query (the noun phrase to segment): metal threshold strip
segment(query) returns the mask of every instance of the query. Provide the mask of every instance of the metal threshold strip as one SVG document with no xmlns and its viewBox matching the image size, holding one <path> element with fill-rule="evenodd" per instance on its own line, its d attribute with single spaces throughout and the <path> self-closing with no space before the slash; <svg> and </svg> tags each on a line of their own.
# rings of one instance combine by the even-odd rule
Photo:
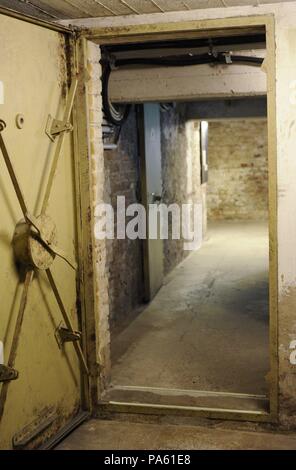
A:
<svg viewBox="0 0 296 470">
<path fill-rule="evenodd" d="M 199 416 L 220 419 L 243 420 L 266 422 L 273 422 L 274 418 L 269 411 L 269 400 L 266 395 L 212 391 L 169 389 L 148 387 L 122 386 L 116 385 L 108 389 L 103 396 L 99 405 L 99 412 L 123 413 L 156 414 L 168 414 L 182 416 Z M 189 399 L 189 404 L 185 402 Z"/>
<path fill-rule="evenodd" d="M 130 386 L 121 386 L 113 386 L 111 390 L 128 391 L 150 392 L 165 395 L 169 394 L 178 396 L 179 395 L 184 395 L 189 394 L 196 397 L 203 396 L 221 397 L 244 398 L 248 398 L 252 399 L 265 400 L 268 398 L 267 395 L 252 394 L 242 393 L 226 392 L 214 391 L 192 390 L 188 389 L 170 389 L 154 387 Z"/>
<path fill-rule="evenodd" d="M 211 419 L 218 419 L 238 421 L 244 421 L 272 423 L 276 422 L 276 418 L 268 412 L 262 411 L 252 411 L 236 409 L 198 407 L 184 406 L 162 405 L 144 403 L 128 402 L 121 402 L 111 401 L 107 403 L 100 403 L 98 409 L 98 416 L 110 413 L 115 413 L 153 415 L 171 415 L 187 417 L 201 417 Z"/>
</svg>

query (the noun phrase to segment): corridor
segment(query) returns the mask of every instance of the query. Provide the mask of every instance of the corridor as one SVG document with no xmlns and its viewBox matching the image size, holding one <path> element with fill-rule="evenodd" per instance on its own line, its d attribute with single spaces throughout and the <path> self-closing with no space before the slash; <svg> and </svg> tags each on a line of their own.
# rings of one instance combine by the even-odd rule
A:
<svg viewBox="0 0 296 470">
<path fill-rule="evenodd" d="M 107 396 L 111 399 L 139 399 L 139 391 L 147 402 L 157 403 L 169 388 L 174 403 L 185 405 L 194 404 L 194 397 L 198 391 L 223 393 L 230 398 L 233 393 L 262 396 L 267 392 L 265 377 L 268 371 L 268 237 L 267 224 L 255 222 L 223 222 L 211 223 L 206 241 L 200 250 L 192 254 L 167 277 L 164 285 L 151 303 L 145 307 L 139 316 L 113 340 L 112 369 L 112 387 Z M 213 399 L 218 397 L 213 393 Z"/>
</svg>

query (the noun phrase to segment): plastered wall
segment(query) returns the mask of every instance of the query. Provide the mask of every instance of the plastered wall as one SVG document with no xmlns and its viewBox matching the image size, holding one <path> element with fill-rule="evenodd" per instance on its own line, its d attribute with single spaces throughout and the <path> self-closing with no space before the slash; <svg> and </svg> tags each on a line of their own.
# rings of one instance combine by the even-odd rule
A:
<svg viewBox="0 0 296 470">
<path fill-rule="evenodd" d="M 209 174 L 209 181 L 207 193 L 208 220 L 268 220 L 268 164 L 267 121 L 262 119 L 258 120 L 248 120 L 224 120 L 209 123 L 209 150 L 208 154 Z"/>
<path fill-rule="evenodd" d="M 278 261 L 279 265 L 278 275 L 279 297 L 278 301 L 279 329 L 279 341 L 278 345 L 279 359 L 280 411 L 281 422 L 296 427 L 296 366 L 291 363 L 292 353 L 291 344 L 296 338 L 296 321 L 295 317 L 296 297 L 296 254 L 294 248 L 296 240 L 296 186 L 293 181 L 296 173 L 295 146 L 296 133 L 295 122 L 296 103 L 295 94 L 296 85 L 295 78 L 296 57 L 295 53 L 296 35 L 296 11 L 287 9 L 276 12 L 276 82 L 277 104 L 276 126 L 277 148 L 277 167 L 278 185 L 277 190 L 278 212 Z"/>
</svg>

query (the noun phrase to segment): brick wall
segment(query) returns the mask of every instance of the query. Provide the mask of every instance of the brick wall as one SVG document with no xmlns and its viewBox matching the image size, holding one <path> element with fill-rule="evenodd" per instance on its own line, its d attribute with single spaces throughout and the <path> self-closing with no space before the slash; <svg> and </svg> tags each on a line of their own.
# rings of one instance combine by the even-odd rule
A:
<svg viewBox="0 0 296 470">
<path fill-rule="evenodd" d="M 84 201 L 85 218 L 82 223 L 90 227 L 91 231 L 89 235 L 90 239 L 87 255 L 88 259 L 88 269 L 83 275 L 89 279 L 93 279 L 94 285 L 94 301 L 92 307 L 94 312 L 93 319 L 89 316 L 85 319 L 88 326 L 87 348 L 88 356 L 91 361 L 91 393 L 94 404 L 110 378 L 110 348 L 108 283 L 107 252 L 106 241 L 95 239 L 93 230 L 96 222 L 96 209 L 97 205 L 104 202 L 106 180 L 103 154 L 102 125 L 101 69 L 100 58 L 100 47 L 92 42 L 82 40 L 79 45 L 79 69 L 80 77 L 78 93 L 79 104 L 84 111 L 79 116 L 80 123 L 78 139 L 80 143 L 80 154 L 81 166 L 80 170 L 83 174 L 82 183 L 89 188 L 89 200 Z M 89 292 L 88 302 L 93 293 Z"/>
<path fill-rule="evenodd" d="M 201 229 L 205 230 L 206 222 L 205 197 L 206 185 L 200 186 L 200 154 L 199 121 L 185 121 L 185 106 L 177 105 L 176 107 L 161 113 L 162 159 L 163 193 L 163 203 L 168 204 L 176 203 L 180 205 L 192 202 L 198 202 L 203 205 L 204 223 Z M 109 317 L 111 328 L 119 327 L 142 302 L 144 292 L 142 242 L 138 240 L 118 240 L 107 241 L 107 254 L 106 263 L 108 276 L 109 304 Z M 135 111 L 130 112 L 128 120 L 123 124 L 117 150 L 104 151 L 104 163 L 105 179 L 104 202 L 111 202 L 114 209 L 116 222 L 116 208 L 117 196 L 126 196 L 126 205 L 140 202 L 140 182 L 137 127 Z M 184 240 L 170 240 L 164 240 L 164 270 L 166 275 L 190 253 L 184 250 Z"/>
<path fill-rule="evenodd" d="M 176 203 L 181 204 L 205 201 L 205 185 L 201 187 L 200 178 L 199 122 L 185 121 L 185 107 L 179 104 L 176 108 L 161 112 L 162 158 L 163 186 L 163 203 L 168 204 Z M 142 241 L 138 240 L 106 240 L 106 266 L 108 278 L 109 320 L 112 329 L 120 326 L 142 302 L 144 291 Z M 111 203 L 114 209 L 116 223 L 116 210 L 117 196 L 126 196 L 126 206 L 140 201 L 140 180 L 136 115 L 134 109 L 122 127 L 117 150 L 104 150 L 104 176 L 105 180 L 104 197 L 104 202 Z M 164 269 L 166 275 L 190 253 L 184 250 L 184 240 L 165 240 L 164 245 Z"/>
<path fill-rule="evenodd" d="M 203 204 L 204 224 L 203 230 L 205 230 L 206 221 L 205 198 L 206 185 L 201 186 L 200 177 L 200 137 L 199 130 L 200 126 L 198 121 L 186 121 L 185 116 L 185 105 L 180 104 L 169 110 L 161 112 L 162 146 L 163 197 L 163 202 L 168 205 L 175 203 L 180 205 L 192 202 L 194 203 L 199 202 Z M 164 241 L 164 271 L 166 275 L 185 258 L 189 253 L 184 250 L 184 240 L 169 240 Z"/>
<path fill-rule="evenodd" d="M 109 277 L 109 299 L 110 319 L 111 327 L 117 326 L 117 323 L 134 310 L 142 301 L 144 288 L 143 283 L 142 248 L 142 242 L 139 240 L 118 240 L 108 240 L 107 245 L 107 258 Z M 139 202 L 139 165 L 138 150 L 137 127 L 135 112 L 136 111 L 132 110 L 127 120 L 122 127 L 117 150 L 105 150 L 104 154 L 106 177 L 108 183 L 106 187 L 105 202 L 111 202 L 114 209 L 116 219 L 117 196 L 125 196 L 126 200 L 126 207 L 131 204 Z"/>
<path fill-rule="evenodd" d="M 217 220 L 222 219 L 256 219 L 260 220 L 268 218 L 268 170 L 267 163 L 268 159 L 267 142 L 267 125 L 266 120 L 226 120 L 222 121 L 209 123 L 209 179 L 207 195 L 208 215 L 209 219 Z"/>
</svg>

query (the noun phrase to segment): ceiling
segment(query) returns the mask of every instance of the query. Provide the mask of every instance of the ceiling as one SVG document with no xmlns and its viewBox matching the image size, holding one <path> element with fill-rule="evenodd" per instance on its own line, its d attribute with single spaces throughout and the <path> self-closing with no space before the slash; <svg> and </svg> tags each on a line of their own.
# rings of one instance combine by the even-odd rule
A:
<svg viewBox="0 0 296 470">
<path fill-rule="evenodd" d="M 212 8 L 225 8 L 233 6 L 257 5 L 272 3 L 282 3 L 281 0 L 0 0 L 0 6 L 8 8 L 36 17 L 52 21 L 56 21 L 66 19 L 74 19 L 90 17 L 123 16 L 121 15 L 139 15 L 149 13 L 159 13 L 163 12 L 188 10 Z M 284 0 L 292 2 L 296 0 Z"/>
</svg>

